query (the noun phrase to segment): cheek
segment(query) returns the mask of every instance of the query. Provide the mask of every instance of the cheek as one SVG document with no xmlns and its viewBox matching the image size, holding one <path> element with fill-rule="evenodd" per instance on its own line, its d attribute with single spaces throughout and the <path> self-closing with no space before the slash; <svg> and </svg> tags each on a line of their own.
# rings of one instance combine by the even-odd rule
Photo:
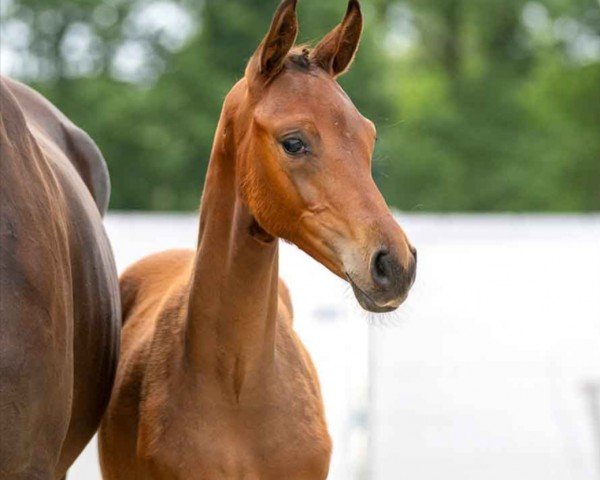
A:
<svg viewBox="0 0 600 480">
<path fill-rule="evenodd" d="M 297 220 L 301 212 L 301 199 L 297 194 L 296 190 L 287 173 L 281 169 L 275 158 L 268 161 L 257 161 L 246 174 L 245 189 L 245 196 L 251 211 L 261 226 L 272 235 L 283 237 L 289 237 L 297 224 Z"/>
<path fill-rule="evenodd" d="M 321 205 L 324 199 L 322 186 L 317 182 L 315 180 L 314 176 L 306 173 L 307 172 L 295 172 L 291 178 L 292 187 L 295 191 L 303 205 L 309 210 L 317 208 Z"/>
</svg>

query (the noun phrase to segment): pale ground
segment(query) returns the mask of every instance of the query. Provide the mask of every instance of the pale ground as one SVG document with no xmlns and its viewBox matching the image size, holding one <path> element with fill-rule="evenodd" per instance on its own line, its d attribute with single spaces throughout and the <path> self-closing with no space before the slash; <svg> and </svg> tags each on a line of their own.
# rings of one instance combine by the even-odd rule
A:
<svg viewBox="0 0 600 480">
<path fill-rule="evenodd" d="M 586 383 L 600 385 L 600 216 L 577 217 L 511 216 L 439 216 L 399 214 L 398 218 L 419 250 L 418 278 L 411 296 L 399 313 L 383 319 L 361 313 L 347 286 L 294 247 L 283 244 L 281 251 L 281 274 L 290 287 L 294 301 L 297 327 L 317 364 L 325 396 L 327 414 L 335 446 L 330 480 L 596 480 L 600 478 L 600 430 L 594 430 L 592 410 L 600 411 L 600 402 L 584 392 Z M 106 220 L 119 270 L 146 254 L 168 248 L 196 245 L 196 218 L 190 215 L 139 215 L 113 214 Z M 69 479 L 99 480 L 95 443 L 91 443 L 72 469 Z"/>
</svg>

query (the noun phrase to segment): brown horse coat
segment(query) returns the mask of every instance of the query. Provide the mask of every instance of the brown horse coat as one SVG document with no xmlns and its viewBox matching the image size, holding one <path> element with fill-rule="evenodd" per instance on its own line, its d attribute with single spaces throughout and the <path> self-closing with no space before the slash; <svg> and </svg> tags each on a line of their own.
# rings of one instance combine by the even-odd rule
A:
<svg viewBox="0 0 600 480">
<path fill-rule="evenodd" d="M 108 402 L 116 367 L 120 330 L 120 304 L 116 271 L 112 253 L 101 219 L 107 208 L 110 188 L 107 169 L 103 157 L 92 140 L 38 93 L 13 80 L 3 77 L 0 81 L 0 334 L 0 479 L 48 479 L 61 478 L 95 432 Z"/>
</svg>

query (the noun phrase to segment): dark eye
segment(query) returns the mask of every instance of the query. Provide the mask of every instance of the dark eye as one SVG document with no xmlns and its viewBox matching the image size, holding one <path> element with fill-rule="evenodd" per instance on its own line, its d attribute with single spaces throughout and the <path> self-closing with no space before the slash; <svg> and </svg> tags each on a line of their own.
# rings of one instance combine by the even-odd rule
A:
<svg viewBox="0 0 600 480">
<path fill-rule="evenodd" d="M 292 155 L 298 155 L 304 153 L 308 151 L 307 147 L 301 139 L 297 138 L 288 138 L 284 140 L 283 139 L 282 143 L 284 150 L 288 153 Z"/>
</svg>

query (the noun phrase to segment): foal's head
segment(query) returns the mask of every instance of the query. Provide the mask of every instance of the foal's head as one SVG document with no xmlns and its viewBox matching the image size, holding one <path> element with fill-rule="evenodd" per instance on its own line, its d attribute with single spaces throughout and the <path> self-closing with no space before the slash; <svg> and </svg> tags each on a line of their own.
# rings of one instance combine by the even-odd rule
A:
<svg viewBox="0 0 600 480">
<path fill-rule="evenodd" d="M 352 285 L 356 297 L 363 308 L 377 313 L 396 309 L 406 297 L 415 277 L 416 252 L 391 214 L 371 175 L 371 158 L 376 138 L 375 125 L 359 113 L 335 79 L 347 70 L 357 49 L 362 27 L 362 17 L 358 1 L 350 0 L 344 20 L 312 50 L 294 47 L 297 31 L 296 0 L 283 0 L 275 14 L 269 31 L 248 64 L 244 77 L 228 95 L 224 112 L 233 125 L 237 161 L 236 170 L 242 196 L 263 233 L 283 238 L 295 244 Z"/>
</svg>

